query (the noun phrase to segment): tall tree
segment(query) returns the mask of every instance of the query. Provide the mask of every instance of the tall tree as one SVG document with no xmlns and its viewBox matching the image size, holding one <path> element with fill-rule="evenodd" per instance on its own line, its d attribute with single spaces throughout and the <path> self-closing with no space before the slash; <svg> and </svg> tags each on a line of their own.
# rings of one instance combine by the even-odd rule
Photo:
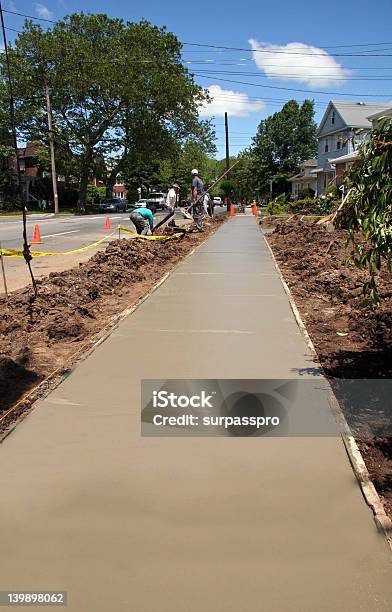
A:
<svg viewBox="0 0 392 612">
<path fill-rule="evenodd" d="M 261 121 L 250 151 L 254 176 L 262 190 L 268 191 L 271 179 L 277 184 L 282 192 L 285 188 L 285 181 L 298 167 L 302 160 L 310 158 L 315 155 L 317 149 L 316 126 L 314 119 L 314 102 L 306 99 L 301 105 L 295 100 L 289 100 L 280 111 Z"/>
<path fill-rule="evenodd" d="M 206 94 L 195 82 L 181 62 L 181 43 L 174 35 L 145 21 L 138 23 L 125 23 L 120 19 L 113 19 L 103 14 L 93 15 L 80 13 L 67 16 L 47 31 L 27 21 L 11 52 L 11 56 L 18 107 L 18 121 L 21 133 L 26 138 L 45 141 L 47 137 L 44 90 L 47 85 L 50 89 L 54 119 L 56 148 L 64 158 L 73 163 L 80 181 L 79 207 L 84 208 L 88 181 L 94 166 L 94 160 L 102 156 L 117 163 L 111 165 L 110 181 L 132 158 L 143 141 L 158 142 L 162 133 L 169 134 L 176 141 L 183 142 L 190 138 L 207 141 L 212 137 L 208 122 L 198 120 L 197 106 L 206 98 Z"/>
</svg>

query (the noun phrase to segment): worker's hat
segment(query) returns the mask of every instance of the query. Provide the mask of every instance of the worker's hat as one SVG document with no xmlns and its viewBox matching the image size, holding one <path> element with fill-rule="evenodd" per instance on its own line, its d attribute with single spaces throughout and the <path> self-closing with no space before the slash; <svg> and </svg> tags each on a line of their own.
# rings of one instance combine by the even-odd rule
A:
<svg viewBox="0 0 392 612">
<path fill-rule="evenodd" d="M 197 169 L 193 169 L 191 173 L 193 175 L 198 175 L 198 171 Z"/>
<path fill-rule="evenodd" d="M 172 187 L 175 188 L 179 188 L 179 185 L 177 183 L 173 183 Z"/>
</svg>

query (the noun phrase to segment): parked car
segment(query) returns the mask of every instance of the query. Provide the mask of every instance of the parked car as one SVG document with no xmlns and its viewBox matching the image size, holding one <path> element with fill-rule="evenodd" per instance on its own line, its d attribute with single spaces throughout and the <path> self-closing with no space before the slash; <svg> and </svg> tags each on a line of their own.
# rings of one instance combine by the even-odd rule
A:
<svg viewBox="0 0 392 612">
<path fill-rule="evenodd" d="M 222 198 L 217 196 L 216 195 L 213 199 L 214 205 L 216 205 L 221 206 L 222 204 Z"/>
<path fill-rule="evenodd" d="M 148 207 L 148 203 L 147 199 L 139 199 L 137 202 L 131 205 L 132 207 L 132 209 L 143 207 Z"/>
<path fill-rule="evenodd" d="M 157 209 L 161 209 L 164 210 L 166 205 L 166 194 L 162 192 L 151 192 L 148 196 L 147 198 L 148 206 L 154 214 Z"/>
<path fill-rule="evenodd" d="M 99 212 L 105 213 L 118 212 L 125 212 L 129 203 L 126 200 L 118 198 L 109 198 L 102 201 L 99 206 Z"/>
</svg>

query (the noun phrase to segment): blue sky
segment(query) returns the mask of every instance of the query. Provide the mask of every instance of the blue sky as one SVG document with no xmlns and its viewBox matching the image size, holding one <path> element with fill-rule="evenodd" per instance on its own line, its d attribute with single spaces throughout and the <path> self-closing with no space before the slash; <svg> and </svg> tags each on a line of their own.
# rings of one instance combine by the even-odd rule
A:
<svg viewBox="0 0 392 612">
<path fill-rule="evenodd" d="M 229 113 L 231 154 L 235 154 L 249 144 L 260 120 L 280 109 L 285 101 L 292 98 L 302 100 L 307 97 L 316 100 L 316 121 L 320 120 L 330 98 L 349 101 L 390 102 L 392 98 L 392 0 L 331 0 L 324 2 L 317 0 L 243 3 L 231 0 L 214 2 L 199 0 L 192 9 L 180 0 L 143 0 L 108 2 L 101 0 L 43 0 L 39 2 L 24 0 L 3 0 L 4 9 L 54 19 L 75 11 L 102 12 L 131 21 L 145 18 L 157 25 L 164 25 L 184 42 L 247 49 L 243 52 L 185 45 L 183 57 L 190 70 L 197 71 L 196 82 L 211 89 L 214 99 L 213 105 L 202 113 L 207 116 L 213 115 L 217 133 L 218 157 L 224 157 L 224 109 Z M 6 12 L 6 25 L 10 28 L 20 29 L 24 19 Z M 342 54 L 359 54 L 363 56 L 351 56 Z M 291 91 L 287 89 L 300 89 L 305 91 Z M 242 84 L 237 81 L 257 84 Z"/>
</svg>

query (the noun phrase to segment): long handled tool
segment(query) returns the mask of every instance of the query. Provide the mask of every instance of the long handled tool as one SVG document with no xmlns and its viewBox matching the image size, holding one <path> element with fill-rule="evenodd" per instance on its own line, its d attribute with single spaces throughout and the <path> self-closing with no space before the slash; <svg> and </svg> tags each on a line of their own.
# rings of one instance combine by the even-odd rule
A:
<svg viewBox="0 0 392 612">
<path fill-rule="evenodd" d="M 193 208 L 204 198 L 205 193 L 203 193 L 185 210 L 181 210 L 185 217 L 192 219 L 190 213 Z M 239 159 L 228 169 L 217 179 L 208 187 L 207 192 L 208 192 L 224 178 L 242 159 Z M 174 216 L 176 210 L 172 210 L 152 229 L 152 234 L 157 229 L 168 222 L 170 218 Z"/>
</svg>

